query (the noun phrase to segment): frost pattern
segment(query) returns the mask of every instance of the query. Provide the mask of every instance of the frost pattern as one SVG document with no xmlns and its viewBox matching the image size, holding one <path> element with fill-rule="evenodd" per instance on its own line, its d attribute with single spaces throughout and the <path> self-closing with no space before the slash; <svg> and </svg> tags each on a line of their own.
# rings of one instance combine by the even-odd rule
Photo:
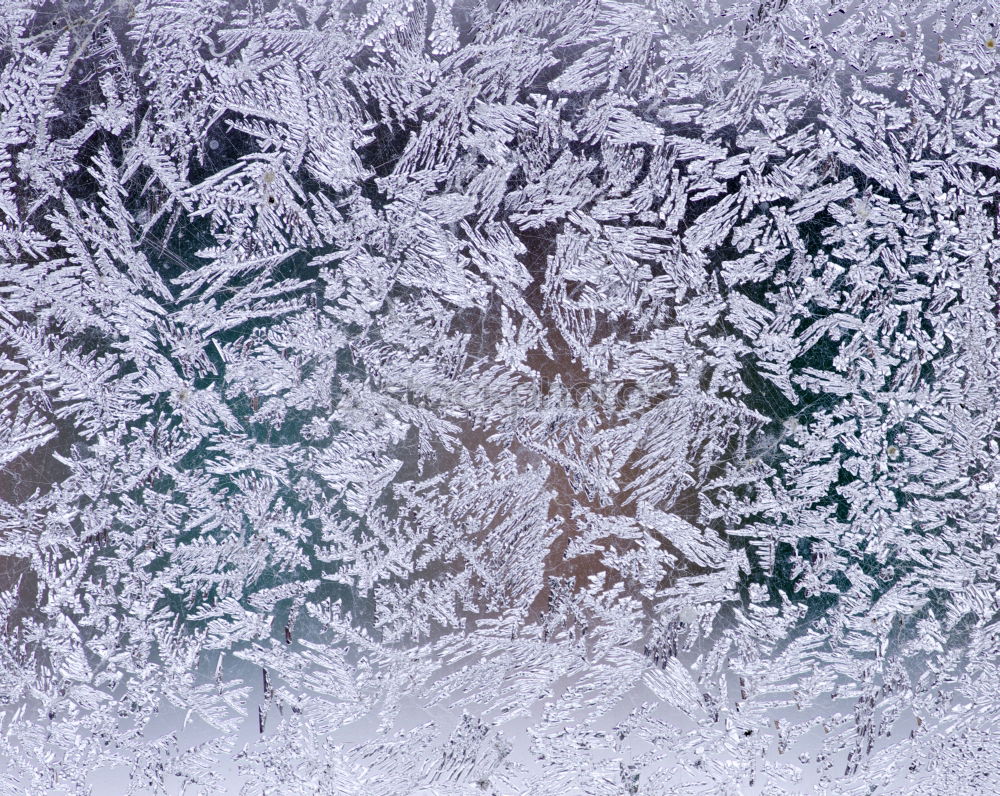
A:
<svg viewBox="0 0 1000 796">
<path fill-rule="evenodd" d="M 1000 125 L 995 7 L 978 2 L 779 0 L 477 0 L 185 0 L 12 0 L 0 4 L 0 615 L 0 793 L 491 794 L 993 793 L 1000 791 L 998 461 Z"/>
</svg>

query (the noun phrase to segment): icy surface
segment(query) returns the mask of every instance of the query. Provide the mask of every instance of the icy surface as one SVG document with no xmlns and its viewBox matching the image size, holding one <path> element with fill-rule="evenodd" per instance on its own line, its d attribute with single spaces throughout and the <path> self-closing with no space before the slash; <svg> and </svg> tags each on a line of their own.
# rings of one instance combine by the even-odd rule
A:
<svg viewBox="0 0 1000 796">
<path fill-rule="evenodd" d="M 0 703 L 0 794 L 236 793 L 345 795 L 981 794 L 1000 792 L 1000 655 L 998 529 L 999 82 L 996 8 L 972 2 L 469 0 L 160 0 L 0 1 Z"/>
</svg>

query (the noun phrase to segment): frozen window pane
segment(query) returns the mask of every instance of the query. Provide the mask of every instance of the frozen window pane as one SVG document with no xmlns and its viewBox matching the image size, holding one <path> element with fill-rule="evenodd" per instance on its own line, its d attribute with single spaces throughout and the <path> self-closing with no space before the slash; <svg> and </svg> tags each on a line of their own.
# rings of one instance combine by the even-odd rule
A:
<svg viewBox="0 0 1000 796">
<path fill-rule="evenodd" d="M 329 0 L 0 2 L 0 722 L 0 793 L 468 794 L 883 793 L 1000 792 L 998 570 L 1000 112 L 995 10 L 962 2 L 471 0 L 336 2 Z"/>
</svg>

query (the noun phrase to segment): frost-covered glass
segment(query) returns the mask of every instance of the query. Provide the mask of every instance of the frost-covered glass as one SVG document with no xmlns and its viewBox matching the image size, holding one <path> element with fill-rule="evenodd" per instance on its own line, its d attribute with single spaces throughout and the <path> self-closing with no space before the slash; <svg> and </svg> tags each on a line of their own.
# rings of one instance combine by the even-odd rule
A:
<svg viewBox="0 0 1000 796">
<path fill-rule="evenodd" d="M 0 794 L 313 794 L 343 796 L 762 794 L 990 794 L 1000 792 L 1000 445 L 1000 242 L 1000 77 L 995 4 L 906 0 L 357 0 L 3 0 L 0 4 L 0 733 Z"/>
</svg>

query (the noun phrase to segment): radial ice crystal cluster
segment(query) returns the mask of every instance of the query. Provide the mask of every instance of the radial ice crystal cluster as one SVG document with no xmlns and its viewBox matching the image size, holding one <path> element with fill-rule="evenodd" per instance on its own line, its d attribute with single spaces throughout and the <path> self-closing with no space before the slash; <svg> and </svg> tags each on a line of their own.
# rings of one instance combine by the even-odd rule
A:
<svg viewBox="0 0 1000 796">
<path fill-rule="evenodd" d="M 0 794 L 253 794 L 341 796 L 652 796 L 674 794 L 994 794 L 1000 791 L 1000 350 L 998 346 L 1000 149 L 1000 10 L 993 3 L 917 0 L 3 0 L 0 12 Z"/>
</svg>

